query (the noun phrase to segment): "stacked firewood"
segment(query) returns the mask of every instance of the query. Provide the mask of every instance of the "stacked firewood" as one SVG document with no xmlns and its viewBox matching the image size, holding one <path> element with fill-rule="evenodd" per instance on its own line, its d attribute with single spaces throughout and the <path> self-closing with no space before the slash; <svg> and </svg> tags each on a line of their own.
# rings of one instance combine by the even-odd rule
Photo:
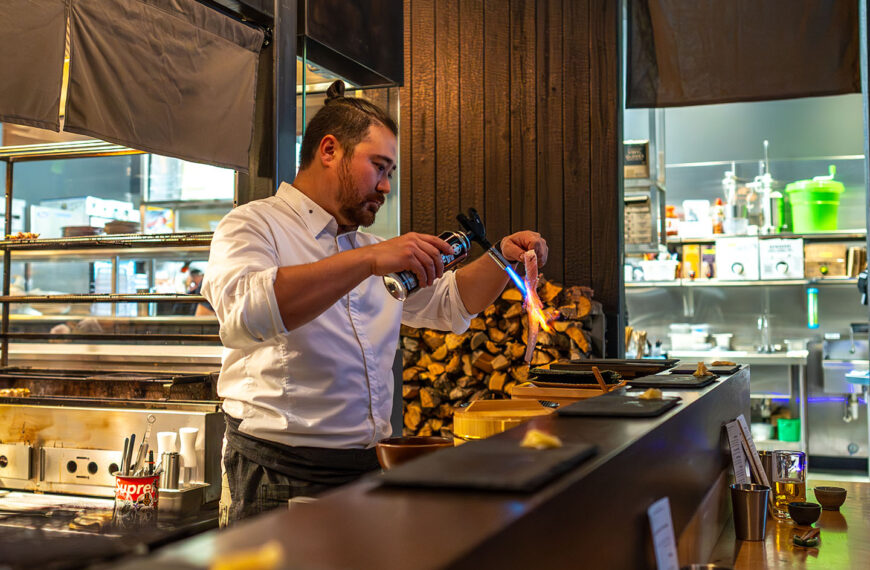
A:
<svg viewBox="0 0 870 570">
<path fill-rule="evenodd" d="M 528 379 L 530 367 L 544 366 L 554 362 L 586 358 L 590 355 L 592 319 L 601 315 L 601 304 L 592 300 L 593 292 L 588 287 L 574 286 L 565 288 L 542 277 L 539 281 L 538 292 L 552 331 L 539 330 L 536 345 L 530 364 L 524 361 L 528 336 L 528 319 L 520 291 L 514 287 L 508 289 L 481 314 L 472 320 L 469 330 L 460 335 L 402 326 L 401 345 L 403 352 L 403 389 L 404 435 L 435 435 L 452 436 L 452 416 L 456 406 L 480 399 L 509 398 L 511 387 Z"/>
</svg>

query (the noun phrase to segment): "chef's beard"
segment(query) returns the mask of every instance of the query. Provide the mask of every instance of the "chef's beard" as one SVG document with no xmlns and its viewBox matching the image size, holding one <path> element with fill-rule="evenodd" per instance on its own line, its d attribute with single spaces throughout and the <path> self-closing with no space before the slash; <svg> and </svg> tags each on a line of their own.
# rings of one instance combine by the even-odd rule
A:
<svg viewBox="0 0 870 570">
<path fill-rule="evenodd" d="M 376 189 L 362 201 L 359 200 L 359 193 L 350 174 L 349 160 L 346 156 L 342 161 L 338 171 L 340 211 L 343 217 L 354 225 L 364 227 L 370 226 L 375 222 L 376 212 L 370 209 L 370 202 L 376 202 L 380 207 L 384 202 L 384 198 Z"/>
</svg>

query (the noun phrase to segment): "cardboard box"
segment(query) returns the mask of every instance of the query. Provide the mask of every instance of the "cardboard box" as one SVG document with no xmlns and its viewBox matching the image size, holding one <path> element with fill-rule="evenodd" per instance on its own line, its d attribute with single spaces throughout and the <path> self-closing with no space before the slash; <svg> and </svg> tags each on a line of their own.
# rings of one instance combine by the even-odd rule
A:
<svg viewBox="0 0 870 570">
<path fill-rule="evenodd" d="M 759 261 L 759 240 L 755 237 L 734 237 L 730 238 L 720 238 L 715 241 L 716 255 L 716 274 L 718 279 L 726 281 L 758 280 L 760 276 Z"/>
<path fill-rule="evenodd" d="M 759 251 L 761 279 L 802 279 L 804 275 L 804 246 L 803 239 L 760 239 Z"/>
<path fill-rule="evenodd" d="M 806 244 L 804 249 L 805 265 L 805 274 L 806 278 L 838 277 L 843 277 L 847 275 L 847 248 L 846 244 L 839 243 L 815 243 L 811 244 Z"/>
<path fill-rule="evenodd" d="M 645 140 L 629 140 L 624 142 L 624 178 L 629 179 L 640 179 L 649 178 L 649 141 Z"/>
</svg>

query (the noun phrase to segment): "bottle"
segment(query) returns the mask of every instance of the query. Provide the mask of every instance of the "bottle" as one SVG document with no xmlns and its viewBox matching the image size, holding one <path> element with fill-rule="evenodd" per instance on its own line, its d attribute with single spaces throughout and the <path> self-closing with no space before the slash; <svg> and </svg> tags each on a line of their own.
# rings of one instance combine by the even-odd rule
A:
<svg viewBox="0 0 870 570">
<path fill-rule="evenodd" d="M 666 205 L 666 213 L 665 217 L 666 227 L 666 236 L 677 236 L 678 234 L 679 219 L 675 209 L 677 207 L 673 205 Z"/>
<path fill-rule="evenodd" d="M 722 198 L 716 198 L 712 211 L 712 230 L 713 234 L 724 234 L 725 207 Z"/>
<path fill-rule="evenodd" d="M 453 250 L 453 255 L 443 254 L 441 256 L 445 271 L 454 266 L 466 258 L 471 248 L 471 239 L 467 234 L 458 231 L 454 232 L 449 231 L 441 233 L 438 237 L 449 244 Z M 416 275 L 412 272 L 407 270 L 397 273 L 391 273 L 383 277 L 385 286 L 393 297 L 400 301 L 404 301 L 408 296 L 420 287 Z"/>
</svg>

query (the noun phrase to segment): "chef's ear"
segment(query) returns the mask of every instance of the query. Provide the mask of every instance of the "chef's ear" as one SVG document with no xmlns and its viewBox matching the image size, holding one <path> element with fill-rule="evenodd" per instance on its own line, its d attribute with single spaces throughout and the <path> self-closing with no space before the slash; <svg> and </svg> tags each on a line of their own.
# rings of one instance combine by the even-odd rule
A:
<svg viewBox="0 0 870 570">
<path fill-rule="evenodd" d="M 329 134 L 323 137 L 320 142 L 319 149 L 319 156 L 322 166 L 328 167 L 332 164 L 337 164 L 341 157 L 341 146 L 334 135 Z"/>
</svg>

